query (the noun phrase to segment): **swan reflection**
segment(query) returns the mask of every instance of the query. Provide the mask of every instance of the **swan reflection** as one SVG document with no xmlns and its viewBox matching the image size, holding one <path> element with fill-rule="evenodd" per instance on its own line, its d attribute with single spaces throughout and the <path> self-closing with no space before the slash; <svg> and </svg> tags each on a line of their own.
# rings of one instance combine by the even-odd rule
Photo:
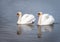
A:
<svg viewBox="0 0 60 42">
<path fill-rule="evenodd" d="M 32 30 L 34 30 L 34 34 L 37 31 L 37 36 L 38 36 L 38 38 L 41 38 L 42 37 L 43 32 L 46 32 L 47 33 L 47 32 L 52 32 L 53 29 L 53 25 L 49 25 L 49 26 L 37 26 L 37 29 L 36 28 L 35 29 L 33 29 L 34 28 L 34 25 L 17 25 L 18 27 L 17 34 L 20 35 L 25 33 L 30 33 L 33 32 Z M 36 29 L 36 30 L 35 29 Z"/>
<path fill-rule="evenodd" d="M 30 25 L 17 25 L 18 27 L 17 34 L 19 35 L 23 32 L 28 32 L 32 30 L 33 29 L 33 25 L 29 24 Z"/>
<path fill-rule="evenodd" d="M 53 25 L 41 26 L 38 25 L 37 27 L 38 29 L 38 38 L 40 38 L 41 37 L 43 32 L 52 32 L 53 28 Z"/>
</svg>

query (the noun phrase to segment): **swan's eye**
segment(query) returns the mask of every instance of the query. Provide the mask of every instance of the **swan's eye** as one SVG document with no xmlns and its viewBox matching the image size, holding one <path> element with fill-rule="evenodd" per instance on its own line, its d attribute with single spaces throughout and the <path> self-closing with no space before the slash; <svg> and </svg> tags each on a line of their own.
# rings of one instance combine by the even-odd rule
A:
<svg viewBox="0 0 60 42">
<path fill-rule="evenodd" d="M 40 14 L 41 13 L 38 13 L 38 17 Z"/>
<path fill-rule="evenodd" d="M 19 13 L 17 13 L 17 16 L 19 16 Z"/>
<path fill-rule="evenodd" d="M 37 14 L 40 15 L 40 13 Z"/>
<path fill-rule="evenodd" d="M 43 14 L 39 13 L 38 12 L 38 16 L 41 16 Z"/>
</svg>

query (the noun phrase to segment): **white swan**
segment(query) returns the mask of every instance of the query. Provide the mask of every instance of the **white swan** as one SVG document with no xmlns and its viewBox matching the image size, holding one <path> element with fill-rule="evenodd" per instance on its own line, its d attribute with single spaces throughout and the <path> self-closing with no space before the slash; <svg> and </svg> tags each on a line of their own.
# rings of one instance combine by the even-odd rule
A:
<svg viewBox="0 0 60 42">
<path fill-rule="evenodd" d="M 34 22 L 35 21 L 35 17 L 31 14 L 24 14 L 23 17 L 21 12 L 19 12 L 17 13 L 18 19 L 17 24 L 30 24 Z"/>
<path fill-rule="evenodd" d="M 39 18 L 38 21 L 38 25 L 49 25 L 53 24 L 55 20 L 52 15 L 46 14 L 42 14 L 42 12 L 39 12 L 38 14 Z"/>
</svg>

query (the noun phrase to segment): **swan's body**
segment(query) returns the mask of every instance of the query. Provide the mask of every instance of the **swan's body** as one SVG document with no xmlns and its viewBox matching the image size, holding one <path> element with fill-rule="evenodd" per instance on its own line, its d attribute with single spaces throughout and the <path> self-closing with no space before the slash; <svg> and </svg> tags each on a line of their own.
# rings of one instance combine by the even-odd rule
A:
<svg viewBox="0 0 60 42">
<path fill-rule="evenodd" d="M 25 14 L 22 16 L 21 17 L 21 13 L 19 13 L 20 15 L 18 18 L 17 24 L 30 24 L 34 22 L 35 21 L 35 17 L 31 14 Z"/>
<path fill-rule="evenodd" d="M 41 15 L 39 15 L 38 25 L 50 25 L 54 23 L 54 19 L 52 15 L 46 14 L 42 14 L 41 12 Z"/>
</svg>

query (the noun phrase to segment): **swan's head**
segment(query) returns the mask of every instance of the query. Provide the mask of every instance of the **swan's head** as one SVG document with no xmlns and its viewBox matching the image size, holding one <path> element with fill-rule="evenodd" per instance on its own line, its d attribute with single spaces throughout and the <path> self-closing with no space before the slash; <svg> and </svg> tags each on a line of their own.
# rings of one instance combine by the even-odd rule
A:
<svg viewBox="0 0 60 42">
<path fill-rule="evenodd" d="M 18 16 L 22 16 L 22 12 L 17 12 L 17 16 L 20 17 Z"/>
<path fill-rule="evenodd" d="M 42 12 L 40 12 L 39 11 L 38 16 L 41 16 L 42 14 Z"/>
</svg>

